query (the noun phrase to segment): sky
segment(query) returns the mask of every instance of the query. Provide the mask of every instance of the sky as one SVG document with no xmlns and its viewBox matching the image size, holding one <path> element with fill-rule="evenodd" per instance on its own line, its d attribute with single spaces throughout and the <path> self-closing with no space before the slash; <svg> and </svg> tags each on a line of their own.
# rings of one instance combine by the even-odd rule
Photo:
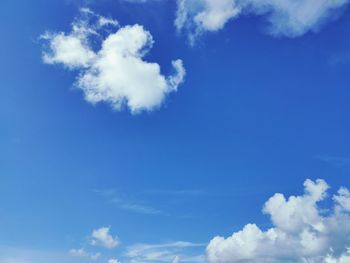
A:
<svg viewBox="0 0 350 263">
<path fill-rule="evenodd" d="M 2 0 L 0 4 L 0 78 L 0 263 L 253 263 L 350 263 L 350 124 L 349 119 L 350 83 L 350 13 L 349 0 L 96 0 Z"/>
</svg>

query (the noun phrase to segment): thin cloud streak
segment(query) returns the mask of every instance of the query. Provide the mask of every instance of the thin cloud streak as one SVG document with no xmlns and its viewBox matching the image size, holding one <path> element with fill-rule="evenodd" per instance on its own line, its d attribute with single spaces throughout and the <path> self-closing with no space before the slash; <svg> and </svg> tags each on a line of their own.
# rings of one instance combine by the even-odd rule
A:
<svg viewBox="0 0 350 263">
<path fill-rule="evenodd" d="M 118 191 L 114 189 L 109 189 L 105 190 L 96 190 L 94 191 L 103 197 L 110 203 L 114 205 L 120 209 L 131 212 L 143 214 L 148 215 L 166 215 L 160 210 L 152 207 L 141 203 L 136 201 L 131 201 L 121 197 L 118 195 Z"/>
</svg>

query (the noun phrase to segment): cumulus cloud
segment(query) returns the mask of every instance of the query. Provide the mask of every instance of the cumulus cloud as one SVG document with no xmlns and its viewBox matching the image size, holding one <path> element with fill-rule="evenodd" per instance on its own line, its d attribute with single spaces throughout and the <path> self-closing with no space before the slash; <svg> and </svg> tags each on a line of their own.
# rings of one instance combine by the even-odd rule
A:
<svg viewBox="0 0 350 263">
<path fill-rule="evenodd" d="M 326 211 L 319 207 L 320 203 L 327 198 L 327 190 L 329 187 L 325 181 L 321 180 L 312 181 L 307 179 L 304 184 L 305 191 L 303 195 L 299 196 L 292 196 L 287 199 L 283 194 L 278 193 L 271 197 L 265 204 L 262 211 L 270 217 L 273 227 L 265 231 L 260 229 L 256 224 L 248 224 L 241 230 L 232 234 L 232 236 L 226 238 L 219 236 L 213 238 L 207 246 L 207 254 L 208 262 L 213 263 L 246 263 L 250 262 L 261 263 L 350 263 L 350 218 L 349 214 L 350 210 L 350 194 L 347 188 L 342 188 L 333 197 L 333 207 L 330 211 Z"/>
<path fill-rule="evenodd" d="M 172 64 L 174 73 L 168 76 L 163 75 L 159 64 L 145 61 L 144 57 L 152 47 L 154 43 L 152 35 L 140 25 L 128 25 L 120 28 L 118 22 L 112 19 L 97 15 L 88 9 L 82 9 L 80 15 L 72 24 L 72 30 L 68 33 L 61 32 L 53 33 L 48 32 L 42 35 L 42 39 L 46 40 L 48 44 L 46 49 L 43 53 L 43 61 L 48 64 L 61 64 L 70 70 L 74 70 L 78 73 L 76 84 L 84 93 L 86 100 L 93 104 L 105 102 L 111 105 L 114 109 L 119 110 L 125 105 L 133 112 L 150 111 L 160 106 L 169 93 L 177 91 L 178 86 L 184 81 L 185 71 L 182 60 L 173 60 Z"/>
<path fill-rule="evenodd" d="M 109 258 L 108 263 L 121 263 L 119 260 L 115 259 L 110 259 Z"/>
<path fill-rule="evenodd" d="M 103 246 L 103 247 L 111 249 L 117 247 L 120 243 L 118 237 L 114 237 L 108 232 L 110 232 L 110 228 L 108 227 L 103 227 L 92 231 L 92 235 L 91 233 L 91 245 L 97 246 Z"/>
<path fill-rule="evenodd" d="M 236 18 L 241 15 L 247 14 L 264 15 L 269 23 L 268 32 L 273 35 L 279 36 L 295 37 L 300 36 L 309 31 L 317 31 L 321 25 L 329 19 L 333 17 L 335 13 L 350 2 L 349 0 L 336 0 L 332 1 L 326 0 L 304 0 L 300 1 L 290 0 L 177 0 L 177 16 L 175 21 L 175 25 L 179 31 L 185 30 L 189 33 L 190 41 L 194 41 L 197 36 L 207 31 L 216 31 L 222 28 L 230 20 Z"/>
</svg>

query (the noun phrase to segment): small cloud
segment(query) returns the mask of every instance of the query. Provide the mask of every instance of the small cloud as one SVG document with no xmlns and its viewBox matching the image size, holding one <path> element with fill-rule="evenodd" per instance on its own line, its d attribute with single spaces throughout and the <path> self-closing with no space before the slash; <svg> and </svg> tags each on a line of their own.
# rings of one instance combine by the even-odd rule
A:
<svg viewBox="0 0 350 263">
<path fill-rule="evenodd" d="M 116 259 L 110 259 L 109 258 L 108 263 L 120 263 L 122 262 Z"/>
<path fill-rule="evenodd" d="M 117 247 L 120 243 L 118 237 L 114 237 L 109 233 L 110 231 L 110 227 L 103 227 L 92 231 L 90 244 L 94 246 L 101 246 L 110 249 Z"/>
</svg>

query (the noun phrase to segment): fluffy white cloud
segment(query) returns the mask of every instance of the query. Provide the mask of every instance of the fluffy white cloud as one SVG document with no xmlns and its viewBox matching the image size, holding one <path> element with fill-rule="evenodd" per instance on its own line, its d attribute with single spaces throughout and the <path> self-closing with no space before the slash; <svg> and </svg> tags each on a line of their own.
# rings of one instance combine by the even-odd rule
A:
<svg viewBox="0 0 350 263">
<path fill-rule="evenodd" d="M 72 31 L 68 33 L 46 33 L 41 37 L 48 42 L 48 49 L 43 54 L 43 62 L 50 64 L 62 64 L 69 69 L 78 71 L 77 86 L 84 92 L 86 100 L 91 103 L 108 102 L 114 109 L 119 110 L 126 104 L 133 113 L 145 110 L 149 111 L 160 106 L 168 94 L 177 90 L 178 86 L 184 81 L 185 71 L 182 60 L 173 60 L 174 75 L 162 76 L 159 64 L 147 62 L 143 58 L 152 47 L 154 41 L 150 33 L 140 25 L 131 25 L 119 28 L 117 21 L 97 15 L 88 9 L 82 9 L 81 16 L 72 23 Z M 95 42 L 101 42 L 100 46 Z"/>
<path fill-rule="evenodd" d="M 265 15 L 270 24 L 268 31 L 274 35 L 282 35 L 290 37 L 295 37 L 300 36 L 309 31 L 317 31 L 320 25 L 330 18 L 337 11 L 348 4 L 350 0 L 303 0 L 299 1 L 291 0 L 177 0 L 178 9 L 175 24 L 179 31 L 185 29 L 189 32 L 190 40 L 193 42 L 196 36 L 206 31 L 216 31 L 222 28 L 229 20 L 237 17 L 243 14 Z"/>
<path fill-rule="evenodd" d="M 263 212 L 270 216 L 273 227 L 265 231 L 261 230 L 256 224 L 248 224 L 241 230 L 226 238 L 218 236 L 213 238 L 207 247 L 207 258 L 210 263 L 246 263 L 250 262 L 261 263 L 350 263 L 350 223 L 349 208 L 350 196 L 349 191 L 345 188 L 341 188 L 336 195 L 333 196 L 334 206 L 331 211 L 322 210 L 318 204 L 327 197 L 327 192 L 328 186 L 325 181 L 321 180 L 314 181 L 306 180 L 304 184 L 305 192 L 303 196 L 291 196 L 287 200 L 283 194 L 276 194 L 269 199 L 264 205 Z"/>
<path fill-rule="evenodd" d="M 110 259 L 109 258 L 108 263 L 121 263 L 119 260 L 115 259 Z"/>
<path fill-rule="evenodd" d="M 96 245 L 102 246 L 109 249 L 117 247 L 120 243 L 117 237 L 113 237 L 109 232 L 110 232 L 110 228 L 108 227 L 103 227 L 92 231 L 92 235 L 91 233 L 91 245 L 98 246 Z"/>
</svg>

